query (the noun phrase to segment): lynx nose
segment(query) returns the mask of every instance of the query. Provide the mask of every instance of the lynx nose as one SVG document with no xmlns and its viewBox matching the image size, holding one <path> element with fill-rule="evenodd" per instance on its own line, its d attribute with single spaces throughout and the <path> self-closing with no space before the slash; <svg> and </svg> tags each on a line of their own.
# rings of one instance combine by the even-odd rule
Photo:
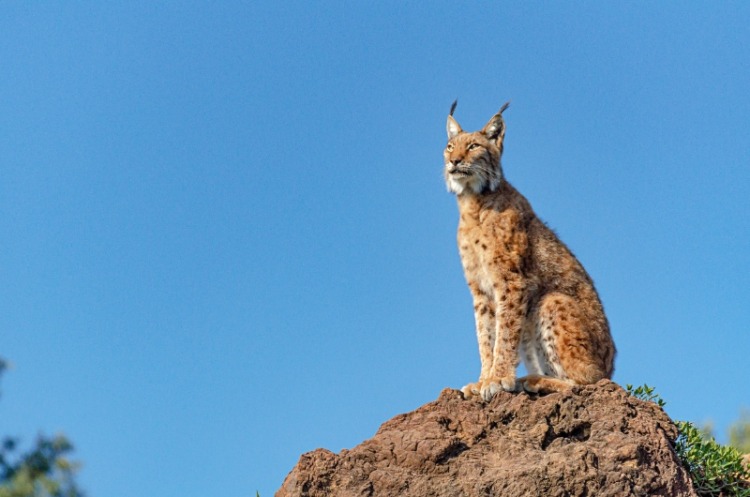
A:
<svg viewBox="0 0 750 497">
<path fill-rule="evenodd" d="M 462 160 L 463 159 L 454 159 L 450 161 L 451 166 L 448 170 L 449 175 L 450 174 L 454 174 L 460 171 L 460 169 L 459 165 L 461 164 Z"/>
</svg>

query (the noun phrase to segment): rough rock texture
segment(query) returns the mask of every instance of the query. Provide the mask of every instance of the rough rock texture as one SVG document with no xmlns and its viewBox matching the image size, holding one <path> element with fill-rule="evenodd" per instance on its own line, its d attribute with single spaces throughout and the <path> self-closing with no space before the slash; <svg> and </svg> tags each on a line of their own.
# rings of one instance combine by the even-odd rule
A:
<svg viewBox="0 0 750 497">
<path fill-rule="evenodd" d="M 382 425 L 374 437 L 353 448 L 336 454 L 322 448 L 303 455 L 285 480 L 276 497 L 307 496 L 429 496 L 433 497 L 482 496 L 695 496 L 689 477 L 677 460 L 672 448 L 677 431 L 669 417 L 655 404 L 636 400 L 614 383 L 605 380 L 596 384 L 542 397 L 525 394 L 500 393 L 489 403 L 464 399 L 460 391 L 445 389 L 438 399 L 410 413 L 399 415 Z"/>
</svg>

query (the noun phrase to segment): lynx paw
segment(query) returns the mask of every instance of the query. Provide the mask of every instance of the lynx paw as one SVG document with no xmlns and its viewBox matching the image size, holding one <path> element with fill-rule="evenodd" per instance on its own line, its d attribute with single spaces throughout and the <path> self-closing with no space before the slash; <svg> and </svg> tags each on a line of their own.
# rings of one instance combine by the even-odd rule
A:
<svg viewBox="0 0 750 497">
<path fill-rule="evenodd" d="M 499 383 L 491 382 L 485 384 L 481 389 L 481 395 L 482 399 L 486 401 L 490 401 L 494 395 L 503 390 L 502 389 Z"/>
<path fill-rule="evenodd" d="M 494 395 L 502 391 L 514 392 L 517 391 L 517 386 L 515 376 L 509 376 L 507 377 L 494 378 L 483 384 L 480 391 L 481 397 L 486 401 L 491 400 Z"/>
<path fill-rule="evenodd" d="M 468 384 L 461 388 L 461 391 L 465 398 L 467 398 L 480 395 L 481 387 L 481 382 L 472 383 Z"/>
</svg>

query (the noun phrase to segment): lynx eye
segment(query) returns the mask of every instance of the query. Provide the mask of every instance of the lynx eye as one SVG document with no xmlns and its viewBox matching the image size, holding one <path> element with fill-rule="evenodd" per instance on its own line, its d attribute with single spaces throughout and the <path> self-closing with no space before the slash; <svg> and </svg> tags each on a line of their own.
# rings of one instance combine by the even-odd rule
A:
<svg viewBox="0 0 750 497">
<path fill-rule="evenodd" d="M 451 143 L 449 143 L 446 147 L 446 151 L 451 152 L 454 150 L 454 145 Z"/>
<path fill-rule="evenodd" d="M 479 145 L 475 143 L 472 143 L 466 148 L 470 151 L 475 149 L 479 147 Z"/>
</svg>

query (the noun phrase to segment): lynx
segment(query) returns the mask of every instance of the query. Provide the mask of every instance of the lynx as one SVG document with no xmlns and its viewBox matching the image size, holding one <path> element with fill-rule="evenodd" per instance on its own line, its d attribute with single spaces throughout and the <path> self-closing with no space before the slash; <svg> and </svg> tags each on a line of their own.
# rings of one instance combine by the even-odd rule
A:
<svg viewBox="0 0 750 497">
<path fill-rule="evenodd" d="M 444 175 L 448 190 L 456 194 L 460 217 L 457 238 L 461 261 L 473 300 L 476 327 L 481 363 L 479 380 L 462 388 L 465 396 L 479 396 L 488 401 L 500 390 L 545 393 L 562 391 L 574 385 L 589 384 L 612 376 L 616 351 L 602 305 L 591 279 L 579 261 L 550 228 L 537 217 L 528 201 L 505 179 L 501 165 L 505 125 L 502 115 L 510 103 L 505 104 L 479 132 L 464 132 L 454 117 L 455 101 L 447 120 L 448 143 L 444 151 Z M 522 358 L 529 375 L 516 380 L 516 370 Z"/>
</svg>

